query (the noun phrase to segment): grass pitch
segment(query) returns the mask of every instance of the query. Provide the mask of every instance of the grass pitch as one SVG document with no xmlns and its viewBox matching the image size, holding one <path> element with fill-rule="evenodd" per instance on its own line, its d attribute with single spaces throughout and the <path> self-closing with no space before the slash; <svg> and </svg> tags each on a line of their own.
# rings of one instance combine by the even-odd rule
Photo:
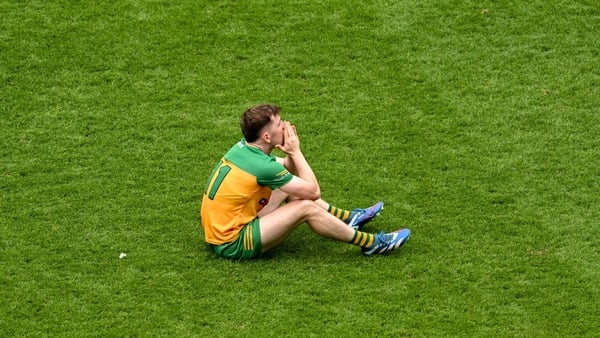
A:
<svg viewBox="0 0 600 338">
<path fill-rule="evenodd" d="M 0 142 L 0 336 L 458 336 L 599 336 L 600 262 L 599 252 L 600 138 L 596 129 L 600 122 L 600 8 L 595 1 L 528 1 L 524 2 L 320 1 L 199 1 L 122 1 L 118 3 L 54 1 L 0 1 Z M 304 151 L 321 180 L 325 199 L 347 209 L 385 200 L 386 209 L 366 230 L 375 231 L 410 227 L 414 235 L 403 249 L 385 257 L 364 258 L 357 248 L 319 238 L 304 227 L 263 260 L 241 263 L 216 259 L 203 245 L 198 213 L 199 199 L 212 166 L 240 136 L 238 118 L 246 107 L 261 102 L 277 103 L 298 127 Z"/>
</svg>

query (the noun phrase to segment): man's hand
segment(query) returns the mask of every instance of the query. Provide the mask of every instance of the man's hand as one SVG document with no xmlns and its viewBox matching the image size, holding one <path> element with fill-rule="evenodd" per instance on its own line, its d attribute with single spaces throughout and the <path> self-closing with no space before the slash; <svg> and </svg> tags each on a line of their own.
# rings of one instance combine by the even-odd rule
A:
<svg viewBox="0 0 600 338">
<path fill-rule="evenodd" d="M 300 142 L 295 127 L 291 123 L 286 121 L 284 124 L 283 141 L 281 145 L 276 145 L 277 148 L 287 154 L 287 156 L 284 161 L 284 166 L 295 175 L 288 183 L 280 187 L 282 191 L 292 196 L 304 199 L 316 200 L 320 198 L 320 188 L 316 177 L 312 169 L 304 157 L 300 149 Z"/>
<path fill-rule="evenodd" d="M 274 146 L 285 153 L 289 156 L 293 156 L 295 154 L 300 152 L 300 142 L 296 131 L 296 127 L 289 122 L 290 121 L 285 121 L 284 135 L 283 144 Z"/>
</svg>

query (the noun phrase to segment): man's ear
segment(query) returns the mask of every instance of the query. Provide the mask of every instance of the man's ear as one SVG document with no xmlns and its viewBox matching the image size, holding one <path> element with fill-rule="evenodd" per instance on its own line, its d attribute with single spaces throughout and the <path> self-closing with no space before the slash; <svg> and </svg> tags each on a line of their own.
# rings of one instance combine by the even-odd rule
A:
<svg viewBox="0 0 600 338">
<path fill-rule="evenodd" d="M 269 132 L 265 132 L 261 135 L 261 139 L 263 139 L 268 145 L 270 142 L 270 134 Z"/>
</svg>

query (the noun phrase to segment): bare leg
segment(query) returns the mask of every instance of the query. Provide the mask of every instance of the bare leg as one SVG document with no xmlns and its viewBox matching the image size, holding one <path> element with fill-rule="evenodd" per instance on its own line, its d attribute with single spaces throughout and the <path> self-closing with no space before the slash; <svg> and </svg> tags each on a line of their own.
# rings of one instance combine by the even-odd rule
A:
<svg viewBox="0 0 600 338">
<path fill-rule="evenodd" d="M 307 200 L 294 200 L 262 216 L 259 213 L 262 245 L 262 251 L 265 252 L 278 245 L 287 238 L 292 231 L 301 223 L 307 222 L 310 228 L 316 233 L 324 237 L 344 242 L 350 242 L 356 231 L 349 227 L 342 221 L 330 214 L 320 206 L 318 202 Z M 270 202 L 274 202 L 273 198 Z"/>
</svg>

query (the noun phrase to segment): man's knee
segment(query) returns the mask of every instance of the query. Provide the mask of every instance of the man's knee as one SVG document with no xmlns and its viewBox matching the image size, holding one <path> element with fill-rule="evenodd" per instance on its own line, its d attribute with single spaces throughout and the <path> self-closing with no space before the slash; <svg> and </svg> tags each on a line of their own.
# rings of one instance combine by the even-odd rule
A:
<svg viewBox="0 0 600 338">
<path fill-rule="evenodd" d="M 306 217 L 310 217 L 323 210 L 315 201 L 311 200 L 301 199 L 303 200 L 298 200 L 291 202 L 296 204 L 298 209 L 301 210 L 302 214 L 306 216 Z"/>
</svg>

